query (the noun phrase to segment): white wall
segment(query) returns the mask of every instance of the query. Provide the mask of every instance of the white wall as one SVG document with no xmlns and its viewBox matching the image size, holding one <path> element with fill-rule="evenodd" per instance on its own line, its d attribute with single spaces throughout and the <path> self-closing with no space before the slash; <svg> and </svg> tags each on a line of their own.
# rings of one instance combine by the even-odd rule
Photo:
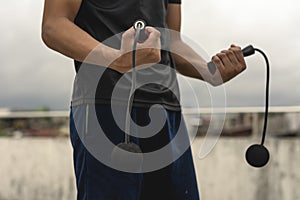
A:
<svg viewBox="0 0 300 200">
<path fill-rule="evenodd" d="M 218 142 L 214 149 L 205 159 L 201 160 L 197 158 L 200 140 L 194 142 L 194 160 L 196 165 L 198 176 L 198 180 L 202 198 L 204 200 L 291 200 L 300 200 L 300 175 L 299 171 L 300 159 L 300 139 L 282 139 L 268 138 L 266 144 L 271 154 L 270 161 L 266 167 L 259 169 L 253 168 L 248 165 L 244 158 L 245 151 L 250 144 L 259 143 L 259 139 L 246 138 L 242 139 L 222 138 Z"/>
<path fill-rule="evenodd" d="M 266 145 L 268 146 L 271 153 L 271 159 L 268 165 L 262 169 L 255 169 L 248 166 L 244 160 L 244 152 L 247 147 L 254 142 L 258 142 L 258 140 L 250 137 L 237 139 L 229 138 L 223 138 L 219 140 L 216 146 L 210 154 L 201 161 L 197 156 L 202 142 L 202 138 L 197 138 L 193 143 L 194 158 L 202 200 L 300 200 L 300 189 L 299 191 L 300 177 L 299 169 L 300 161 L 300 138 L 282 139 L 268 138 Z M 72 162 L 72 153 L 71 146 L 68 139 L 29 139 L 31 138 L 18 139 L 0 138 L 0 145 L 1 158 L 0 167 L 0 200 L 70 200 L 75 199 L 75 189 Z"/>
<path fill-rule="evenodd" d="M 67 139 L 4 139 L 0 139 L 0 151 L 1 155 L 0 170 L 0 200 L 68 200 L 75 199 L 75 189 L 72 164 L 72 157 L 71 146 Z"/>
</svg>

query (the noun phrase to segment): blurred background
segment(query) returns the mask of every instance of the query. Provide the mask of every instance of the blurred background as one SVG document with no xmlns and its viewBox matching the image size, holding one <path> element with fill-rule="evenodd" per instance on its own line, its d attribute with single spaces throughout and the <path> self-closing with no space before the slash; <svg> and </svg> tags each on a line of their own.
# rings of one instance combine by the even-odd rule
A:
<svg viewBox="0 0 300 200">
<path fill-rule="evenodd" d="M 299 62 L 300 42 L 300 23 L 299 2 L 295 0 L 254 0 L 250 1 L 238 0 L 221 0 L 199 1 L 185 0 L 182 5 L 183 10 L 182 33 L 201 47 L 203 51 L 203 57 L 208 61 L 210 57 L 221 50 L 226 49 L 233 43 L 243 47 L 249 44 L 266 51 L 271 63 L 270 120 L 266 145 L 271 151 L 271 160 L 264 169 L 255 169 L 248 166 L 244 159 L 245 148 L 254 142 L 258 143 L 262 128 L 264 105 L 265 64 L 263 58 L 258 54 L 246 59 L 248 67 L 245 72 L 223 86 L 226 96 L 227 111 L 224 128 L 216 146 L 203 160 L 198 155 L 207 129 L 211 121 L 211 103 L 210 90 L 215 90 L 203 82 L 179 77 L 180 82 L 188 80 L 193 89 L 181 84 L 181 99 L 189 131 L 198 133 L 192 144 L 199 188 L 203 200 L 235 200 L 239 199 L 250 200 L 300 200 L 300 193 L 298 189 L 300 181 L 300 174 L 297 167 L 300 163 L 300 93 L 298 87 L 300 72 Z M 6 1 L 1 0 L 0 12 L 1 34 L 0 41 L 1 51 L 0 68 L 0 177 L 0 200 L 74 200 L 76 195 L 72 162 L 72 149 L 69 141 L 68 114 L 73 81 L 75 74 L 72 60 L 48 49 L 41 40 L 41 24 L 44 1 L 25 0 L 21 1 L 14 0 Z M 193 109 L 190 94 L 196 95 L 201 109 Z"/>
</svg>

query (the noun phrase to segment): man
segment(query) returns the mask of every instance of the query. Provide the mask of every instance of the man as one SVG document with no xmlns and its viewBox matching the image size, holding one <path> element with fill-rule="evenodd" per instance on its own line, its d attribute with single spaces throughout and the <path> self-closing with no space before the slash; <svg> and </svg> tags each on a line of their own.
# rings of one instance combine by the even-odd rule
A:
<svg viewBox="0 0 300 200">
<path fill-rule="evenodd" d="M 161 104 L 165 110 L 166 122 L 158 134 L 149 138 L 141 138 L 131 137 L 133 141 L 139 145 L 143 153 L 155 151 L 165 146 L 174 138 L 182 120 L 181 109 L 178 99 L 179 92 L 176 77 L 172 70 L 167 73 L 157 73 L 162 70 L 154 63 L 158 63 L 176 70 L 183 75 L 207 81 L 213 85 L 218 85 L 229 80 L 244 70 L 246 66 L 240 47 L 233 45 L 227 50 L 222 51 L 212 58 L 219 71 L 223 81 L 208 72 L 206 62 L 186 44 L 182 41 L 179 34 L 181 25 L 181 0 L 49 0 L 45 0 L 44 14 L 42 29 L 42 37 L 47 46 L 75 60 L 75 68 L 78 73 L 84 62 L 96 66 L 104 71 L 97 89 L 95 99 L 96 109 L 99 114 L 99 123 L 109 139 L 116 145 L 124 140 L 124 135 L 114 121 L 110 106 L 113 91 L 123 74 L 132 69 L 132 55 L 131 51 L 133 43 L 135 31 L 132 27 L 135 20 L 144 19 L 147 23 L 146 31 L 149 37 L 143 42 L 138 44 L 138 49 L 136 55 L 137 67 L 152 64 L 140 73 L 145 78 L 149 72 L 160 80 L 159 84 L 148 84 L 136 89 L 132 111 L 136 123 L 142 126 L 151 123 L 148 116 L 149 108 L 155 104 Z M 80 140 L 73 121 L 74 113 L 71 112 L 71 139 L 74 150 L 74 163 L 78 193 L 76 199 L 109 200 L 121 199 L 132 200 L 145 199 L 166 200 L 197 200 L 199 197 L 191 151 L 189 147 L 178 159 L 169 165 L 161 169 L 145 173 L 132 173 L 122 172 L 111 168 L 98 161 L 85 147 Z M 72 105 L 72 110 L 77 106 L 85 110 L 87 117 L 89 109 L 87 97 L 74 91 Z M 120 42 L 115 45 L 108 45 L 104 42 L 107 38 L 124 31 Z M 167 33 L 154 27 L 168 28 L 175 31 L 170 33 L 170 39 Z M 176 145 L 172 146 L 172 152 L 178 150 Z M 83 120 L 79 123 L 85 124 L 88 128 L 87 121 Z M 172 55 L 165 49 L 170 49 L 170 52 L 177 52 Z M 188 139 L 182 142 L 187 143 Z M 159 85 L 164 84 L 169 87 Z"/>
</svg>

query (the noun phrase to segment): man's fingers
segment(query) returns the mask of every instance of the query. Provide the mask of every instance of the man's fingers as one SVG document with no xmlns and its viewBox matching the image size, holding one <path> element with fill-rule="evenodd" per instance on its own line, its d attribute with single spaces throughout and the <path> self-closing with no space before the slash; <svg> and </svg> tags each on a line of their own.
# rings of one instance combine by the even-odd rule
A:
<svg viewBox="0 0 300 200">
<path fill-rule="evenodd" d="M 160 36 L 160 31 L 159 31 L 156 29 L 152 27 L 148 26 L 147 25 L 145 29 L 148 34 L 154 34 L 152 35 L 157 37 Z"/>
<path fill-rule="evenodd" d="M 246 69 L 246 65 L 242 51 L 240 47 L 232 44 L 228 50 L 224 50 L 217 54 L 212 58 L 212 60 L 215 64 L 219 70 L 224 82 L 225 82 L 231 79 L 237 75 L 245 69 Z"/>
<path fill-rule="evenodd" d="M 156 29 L 152 27 L 146 27 L 146 31 L 148 35 L 148 38 L 142 43 L 138 43 L 138 48 L 143 49 L 143 48 L 147 48 L 160 49 L 161 47 L 160 32 Z"/>
<path fill-rule="evenodd" d="M 127 52 L 132 50 L 132 48 L 134 37 L 135 31 L 133 27 L 131 27 L 131 28 L 125 31 L 122 35 L 121 50 L 123 53 L 127 53 Z"/>
<path fill-rule="evenodd" d="M 148 37 L 145 42 L 154 41 L 160 40 L 160 35 L 161 35 L 160 31 L 159 31 L 156 29 L 152 27 L 148 27 L 150 26 L 146 27 L 146 32 L 148 35 Z"/>
<path fill-rule="evenodd" d="M 230 61 L 234 66 L 238 66 L 239 64 L 239 62 L 234 52 L 232 51 L 234 50 L 225 50 L 221 51 L 221 53 L 225 53 L 227 57 L 228 57 Z"/>
<path fill-rule="evenodd" d="M 228 49 L 230 50 L 234 53 L 239 63 L 240 67 L 242 67 L 243 70 L 244 68 L 245 70 L 246 66 L 245 60 L 243 55 L 242 50 L 239 46 L 234 45 L 230 45 L 232 46 Z"/>
<path fill-rule="evenodd" d="M 225 68 L 221 60 L 218 56 L 213 56 L 212 58 L 212 62 L 213 61 L 220 72 L 221 74 L 223 72 Z"/>
<path fill-rule="evenodd" d="M 158 30 L 152 27 L 147 26 L 145 29 L 146 33 L 147 35 L 148 33 L 148 38 L 142 43 L 138 43 L 137 46 L 138 51 L 136 52 L 141 55 L 140 56 L 141 60 L 146 60 L 147 62 L 145 63 L 155 63 L 159 62 L 161 58 L 160 55 L 161 48 L 160 33 Z"/>
<path fill-rule="evenodd" d="M 129 40 L 134 38 L 135 32 L 134 28 L 132 26 L 131 28 L 125 31 L 122 36 L 123 38 Z"/>
<path fill-rule="evenodd" d="M 231 44 L 231 47 L 235 47 L 241 50 L 241 47 L 234 44 Z"/>
<path fill-rule="evenodd" d="M 225 53 L 218 53 L 217 56 L 221 61 L 225 69 L 226 68 L 233 67 L 233 65 L 228 57 Z"/>
</svg>

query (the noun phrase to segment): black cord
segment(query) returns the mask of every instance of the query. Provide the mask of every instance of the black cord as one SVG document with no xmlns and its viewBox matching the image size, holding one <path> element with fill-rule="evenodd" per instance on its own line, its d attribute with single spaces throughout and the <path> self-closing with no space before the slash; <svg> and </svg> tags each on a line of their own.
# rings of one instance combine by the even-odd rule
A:
<svg viewBox="0 0 300 200">
<path fill-rule="evenodd" d="M 265 106 L 264 121 L 263 132 L 262 136 L 261 145 L 263 145 L 265 141 L 266 134 L 267 128 L 268 119 L 269 105 L 269 93 L 270 75 L 270 68 L 268 59 L 266 55 L 262 50 L 255 48 L 253 49 L 258 52 L 264 57 L 266 64 L 266 86 L 265 93 L 266 91 L 265 98 Z"/>
<path fill-rule="evenodd" d="M 131 49 L 133 49 L 132 56 L 132 66 L 133 70 L 135 69 L 136 65 L 136 49 L 139 38 L 140 37 L 141 29 L 137 28 L 139 29 L 136 29 L 134 40 L 133 44 L 133 48 Z"/>
<path fill-rule="evenodd" d="M 130 134 L 129 136 L 130 128 L 130 121 L 132 108 L 132 104 L 134 97 L 134 92 L 136 85 L 136 68 L 135 70 L 136 64 L 136 50 L 138 41 L 140 36 L 141 30 L 140 28 L 137 28 L 135 33 L 133 45 L 132 58 L 132 79 L 131 88 L 130 92 L 129 97 L 127 108 L 125 124 L 125 142 L 126 144 L 130 143 Z"/>
</svg>

